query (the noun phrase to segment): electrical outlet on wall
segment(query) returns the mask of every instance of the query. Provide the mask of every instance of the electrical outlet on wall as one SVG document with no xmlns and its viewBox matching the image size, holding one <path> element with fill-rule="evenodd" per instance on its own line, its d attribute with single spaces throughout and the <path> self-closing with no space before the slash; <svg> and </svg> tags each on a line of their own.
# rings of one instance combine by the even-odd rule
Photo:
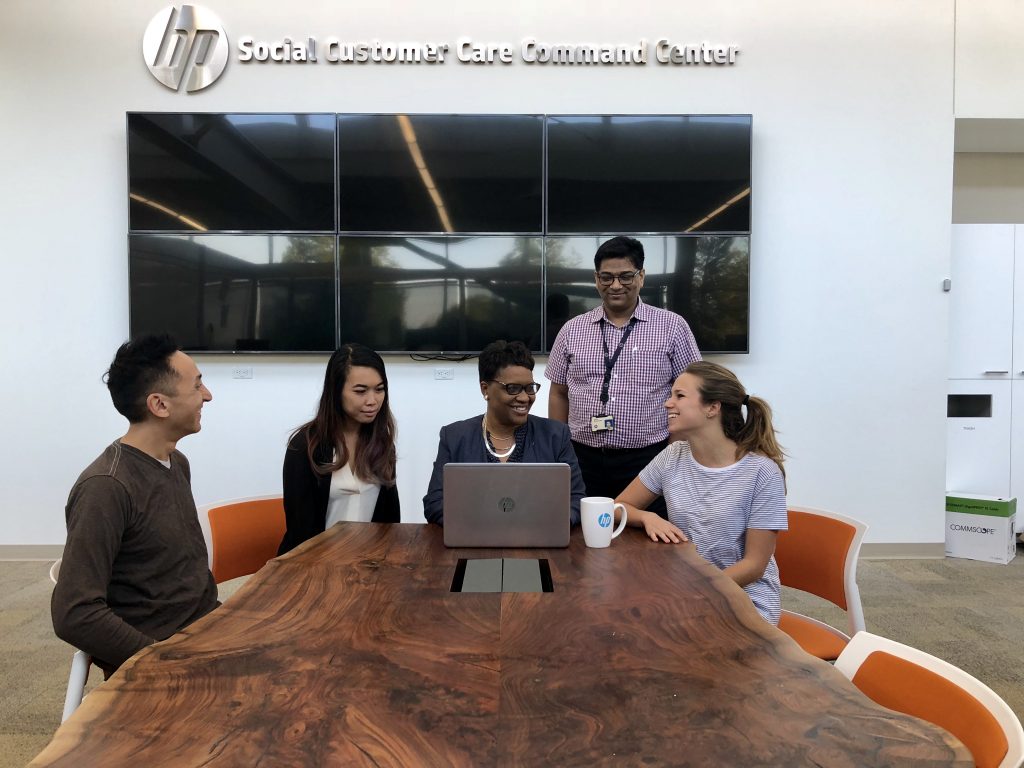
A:
<svg viewBox="0 0 1024 768">
<path fill-rule="evenodd" d="M 250 366 L 237 366 L 232 368 L 232 379 L 253 379 L 253 368 Z"/>
<path fill-rule="evenodd" d="M 434 367 L 434 380 L 454 380 L 454 367 Z"/>
</svg>

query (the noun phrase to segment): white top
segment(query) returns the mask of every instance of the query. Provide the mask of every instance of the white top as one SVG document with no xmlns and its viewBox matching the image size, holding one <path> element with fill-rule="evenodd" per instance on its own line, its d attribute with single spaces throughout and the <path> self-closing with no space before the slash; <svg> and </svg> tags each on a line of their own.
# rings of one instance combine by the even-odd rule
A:
<svg viewBox="0 0 1024 768">
<path fill-rule="evenodd" d="M 746 529 L 786 530 L 788 526 L 784 481 L 780 470 L 772 460 L 760 455 L 748 453 L 738 462 L 728 467 L 712 468 L 701 466 L 693 457 L 686 441 L 669 444 L 640 474 L 639 479 L 651 492 L 664 495 L 670 520 L 688 536 L 702 557 L 721 569 L 731 566 L 744 557 Z M 772 556 L 762 577 L 744 587 L 758 611 L 769 622 L 777 625 L 780 613 L 780 587 L 777 564 Z"/>
<path fill-rule="evenodd" d="M 325 526 L 327 528 L 343 521 L 371 522 L 380 489 L 379 485 L 365 482 L 354 476 L 348 464 L 332 473 Z"/>
</svg>

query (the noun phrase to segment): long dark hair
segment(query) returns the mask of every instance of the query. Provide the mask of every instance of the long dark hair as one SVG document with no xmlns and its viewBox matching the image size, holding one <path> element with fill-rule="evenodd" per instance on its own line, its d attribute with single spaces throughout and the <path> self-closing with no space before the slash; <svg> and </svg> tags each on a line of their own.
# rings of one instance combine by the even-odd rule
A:
<svg viewBox="0 0 1024 768">
<path fill-rule="evenodd" d="M 365 481 L 372 481 L 387 486 L 395 485 L 396 450 L 395 445 L 396 426 L 389 404 L 388 382 L 383 360 L 379 354 L 365 346 L 357 343 L 345 343 L 333 353 L 327 365 L 322 393 L 315 418 L 297 429 L 293 436 L 304 432 L 306 437 L 307 453 L 313 472 L 322 475 L 330 474 L 350 463 L 342 432 L 347 419 L 342 406 L 342 393 L 349 371 L 355 366 L 373 368 L 380 376 L 385 388 L 383 404 L 373 422 L 360 425 L 353 464 L 353 474 Z M 334 448 L 335 457 L 332 463 L 317 461 L 317 454 L 328 447 Z"/>
<path fill-rule="evenodd" d="M 691 363 L 684 371 L 702 380 L 698 388 L 703 403 L 719 402 L 721 406 L 721 421 L 724 434 L 730 440 L 736 443 L 741 453 L 749 452 L 761 454 L 774 461 L 785 478 L 784 453 L 776 438 L 776 432 L 773 426 L 771 409 L 767 402 L 758 397 L 748 395 L 734 373 L 723 366 L 705 361 Z M 742 410 L 744 404 L 748 412 L 745 419 Z"/>
</svg>

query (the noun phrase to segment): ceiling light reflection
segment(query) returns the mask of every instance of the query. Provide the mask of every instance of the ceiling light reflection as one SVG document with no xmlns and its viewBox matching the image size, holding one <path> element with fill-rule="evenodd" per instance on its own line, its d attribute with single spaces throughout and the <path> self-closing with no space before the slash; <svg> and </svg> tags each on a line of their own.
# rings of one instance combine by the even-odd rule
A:
<svg viewBox="0 0 1024 768">
<path fill-rule="evenodd" d="M 449 233 L 454 231 L 445 206 L 424 159 L 411 121 L 407 115 L 396 115 L 402 134 L 414 163 L 438 213 L 444 231 Z"/>
<path fill-rule="evenodd" d="M 694 231 L 701 227 L 713 218 L 719 215 L 724 211 L 737 202 L 750 195 L 752 189 L 748 187 L 700 220 L 691 225 L 691 226 L 683 231 L 689 233 Z"/>
<path fill-rule="evenodd" d="M 130 199 L 149 206 L 167 215 L 180 221 L 193 229 L 204 232 L 208 229 L 194 220 L 167 207 L 155 201 L 142 196 L 136 193 L 130 193 Z"/>
</svg>

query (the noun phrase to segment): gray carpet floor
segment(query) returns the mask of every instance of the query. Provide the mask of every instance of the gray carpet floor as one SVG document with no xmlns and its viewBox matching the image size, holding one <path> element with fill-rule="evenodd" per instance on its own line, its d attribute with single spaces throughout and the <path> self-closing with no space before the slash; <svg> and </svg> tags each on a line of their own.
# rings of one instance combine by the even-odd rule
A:
<svg viewBox="0 0 1024 768">
<path fill-rule="evenodd" d="M 1019 546 L 1017 559 L 1005 566 L 956 559 L 934 560 L 862 560 L 858 576 L 868 629 L 939 656 L 976 676 L 1003 697 L 1019 717 L 1024 717 L 1024 549 Z M 0 766 L 24 766 L 46 745 L 59 724 L 72 650 L 53 635 L 49 614 L 50 585 L 47 562 L 0 562 L 0 677 L 3 692 L 0 696 Z M 823 601 L 786 589 L 782 605 L 845 628 L 845 613 Z M 221 599 L 227 599 L 245 579 L 221 585 Z M 100 676 L 94 672 L 90 685 L 95 685 Z"/>
</svg>

